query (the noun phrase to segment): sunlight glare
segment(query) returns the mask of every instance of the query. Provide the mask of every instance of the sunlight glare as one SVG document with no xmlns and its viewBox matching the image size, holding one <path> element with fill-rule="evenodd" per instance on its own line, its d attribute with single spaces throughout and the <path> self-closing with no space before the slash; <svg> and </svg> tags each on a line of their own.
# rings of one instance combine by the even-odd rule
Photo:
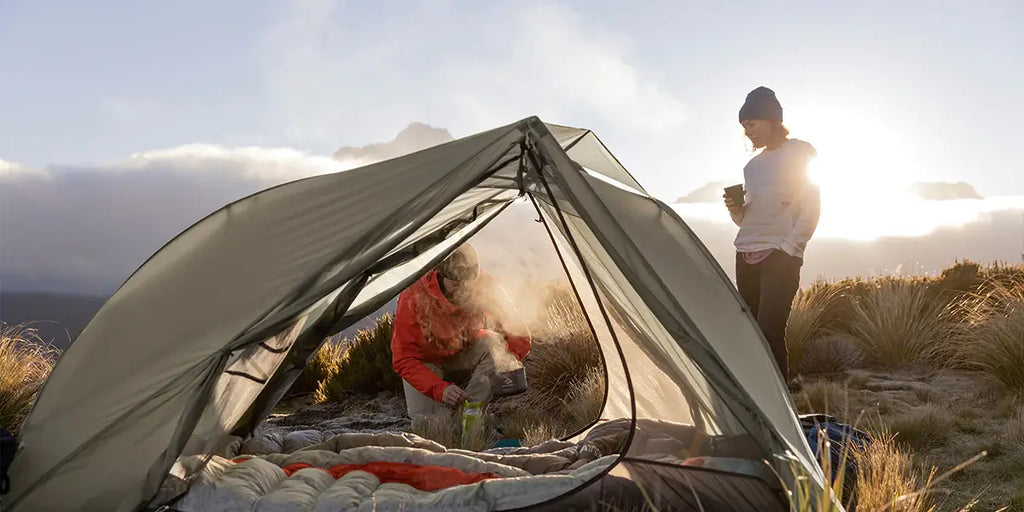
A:
<svg viewBox="0 0 1024 512">
<path fill-rule="evenodd" d="M 913 190 L 913 183 L 926 180 L 915 158 L 913 148 L 894 130 L 880 120 L 874 120 L 849 112 L 818 112 L 813 118 L 802 119 L 792 125 L 804 130 L 798 135 L 794 128 L 794 136 L 812 143 L 819 152 L 808 170 L 812 180 L 820 186 L 823 210 L 815 236 L 867 241 L 887 236 L 921 236 L 931 233 L 939 226 L 962 225 L 977 218 L 977 209 L 968 206 L 922 200 Z"/>
</svg>

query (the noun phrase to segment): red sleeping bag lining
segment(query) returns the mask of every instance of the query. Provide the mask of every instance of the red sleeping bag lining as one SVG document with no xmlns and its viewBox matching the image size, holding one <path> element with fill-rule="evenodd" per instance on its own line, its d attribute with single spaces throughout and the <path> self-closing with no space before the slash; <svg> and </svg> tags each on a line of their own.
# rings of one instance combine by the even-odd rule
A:
<svg viewBox="0 0 1024 512">
<path fill-rule="evenodd" d="M 434 491 L 455 486 L 475 483 L 501 476 L 491 473 L 470 473 L 457 469 L 440 466 L 417 465 L 408 463 L 392 462 L 372 462 L 364 464 L 346 464 L 333 466 L 329 468 L 319 468 L 303 463 L 296 463 L 281 467 L 287 477 L 302 469 L 309 468 L 320 469 L 329 473 L 336 479 L 352 471 L 362 471 L 372 474 L 382 483 L 403 483 L 424 491 Z M 246 461 L 248 456 L 232 460 L 236 463 Z"/>
</svg>

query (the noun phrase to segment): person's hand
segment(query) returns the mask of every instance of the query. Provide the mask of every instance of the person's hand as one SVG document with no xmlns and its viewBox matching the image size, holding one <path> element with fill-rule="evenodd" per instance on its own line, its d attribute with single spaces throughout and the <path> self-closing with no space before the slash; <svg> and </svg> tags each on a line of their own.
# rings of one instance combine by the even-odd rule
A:
<svg viewBox="0 0 1024 512">
<path fill-rule="evenodd" d="M 442 396 L 442 402 L 451 406 L 456 406 L 468 400 L 468 396 L 461 388 L 454 384 L 451 384 L 444 389 Z"/>
<path fill-rule="evenodd" d="M 725 205 L 731 214 L 738 214 L 742 212 L 743 206 L 741 205 L 736 205 L 732 198 L 727 195 L 728 194 L 723 194 L 724 201 Z"/>
</svg>

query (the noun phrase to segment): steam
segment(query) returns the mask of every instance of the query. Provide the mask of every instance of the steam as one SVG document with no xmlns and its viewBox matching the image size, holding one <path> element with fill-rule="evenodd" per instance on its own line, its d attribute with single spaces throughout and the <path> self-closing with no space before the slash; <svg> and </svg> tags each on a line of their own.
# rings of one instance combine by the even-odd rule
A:
<svg viewBox="0 0 1024 512">
<path fill-rule="evenodd" d="M 498 373 L 505 373 L 520 369 L 523 365 L 516 356 L 503 347 L 503 346 L 499 344 L 494 346 L 491 356 L 495 365 L 495 371 Z"/>
</svg>

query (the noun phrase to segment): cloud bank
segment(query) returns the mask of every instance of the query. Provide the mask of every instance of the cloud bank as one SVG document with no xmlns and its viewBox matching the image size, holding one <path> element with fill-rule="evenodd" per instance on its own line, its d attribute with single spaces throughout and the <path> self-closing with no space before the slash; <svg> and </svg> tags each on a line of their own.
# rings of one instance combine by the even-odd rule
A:
<svg viewBox="0 0 1024 512">
<path fill-rule="evenodd" d="M 415 151 L 452 138 L 446 130 L 414 123 L 389 142 L 338 149 L 334 158 L 311 155 L 288 148 L 234 147 L 198 144 L 138 153 L 116 162 L 93 166 L 55 166 L 36 169 L 0 159 L 0 287 L 5 291 L 39 291 L 107 295 L 170 238 L 226 204 L 267 187 L 316 174 L 339 171 Z M 998 197 L 981 199 L 909 200 L 896 210 L 885 204 L 863 204 L 852 212 L 825 201 L 822 223 L 808 250 L 804 278 L 822 276 L 830 279 L 887 272 L 936 272 L 958 259 L 1019 262 L 1024 251 L 1024 197 Z M 528 233 L 520 228 L 534 213 L 519 207 L 484 230 L 481 247 L 496 254 L 488 263 L 495 271 L 516 274 L 544 259 L 540 274 L 559 271 L 542 230 Z M 719 201 L 718 184 L 713 183 L 690 194 L 691 201 L 673 205 L 731 276 L 736 227 L 729 222 Z M 968 185 L 939 188 L 943 199 L 970 191 Z M 515 255 L 510 256 L 510 233 L 516 233 Z M 862 231 L 847 232 L 850 222 Z"/>
<path fill-rule="evenodd" d="M 143 262 L 171 238 L 205 216 L 231 202 L 271 186 L 319 174 L 341 171 L 395 156 L 397 151 L 413 152 L 441 141 L 431 127 L 421 126 L 406 134 L 400 141 L 349 149 L 335 158 L 310 155 L 289 148 L 233 147 L 197 144 L 133 154 L 124 160 L 96 166 L 54 166 L 36 169 L 0 160 L 0 288 L 6 291 L 42 291 L 107 295 L 113 291 Z"/>
<path fill-rule="evenodd" d="M 1024 260 L 1024 197 L 1004 197 L 979 200 L 942 201 L 919 201 L 903 211 L 917 211 L 910 219 L 902 219 L 878 205 L 868 206 L 882 208 L 878 214 L 864 215 L 859 227 L 864 230 L 854 235 L 873 232 L 873 236 L 847 237 L 842 230 L 843 222 L 826 223 L 824 216 L 814 237 L 809 243 L 802 272 L 804 285 L 818 277 L 832 280 L 853 276 L 868 277 L 881 274 L 898 273 L 918 275 L 938 273 L 958 260 L 971 260 L 984 263 L 1000 262 L 1021 264 Z M 734 276 L 735 252 L 733 241 L 738 229 L 728 218 L 722 205 L 678 203 L 672 206 L 697 234 L 730 276 Z M 904 234 L 908 230 L 920 231 L 910 235 Z"/>
</svg>

